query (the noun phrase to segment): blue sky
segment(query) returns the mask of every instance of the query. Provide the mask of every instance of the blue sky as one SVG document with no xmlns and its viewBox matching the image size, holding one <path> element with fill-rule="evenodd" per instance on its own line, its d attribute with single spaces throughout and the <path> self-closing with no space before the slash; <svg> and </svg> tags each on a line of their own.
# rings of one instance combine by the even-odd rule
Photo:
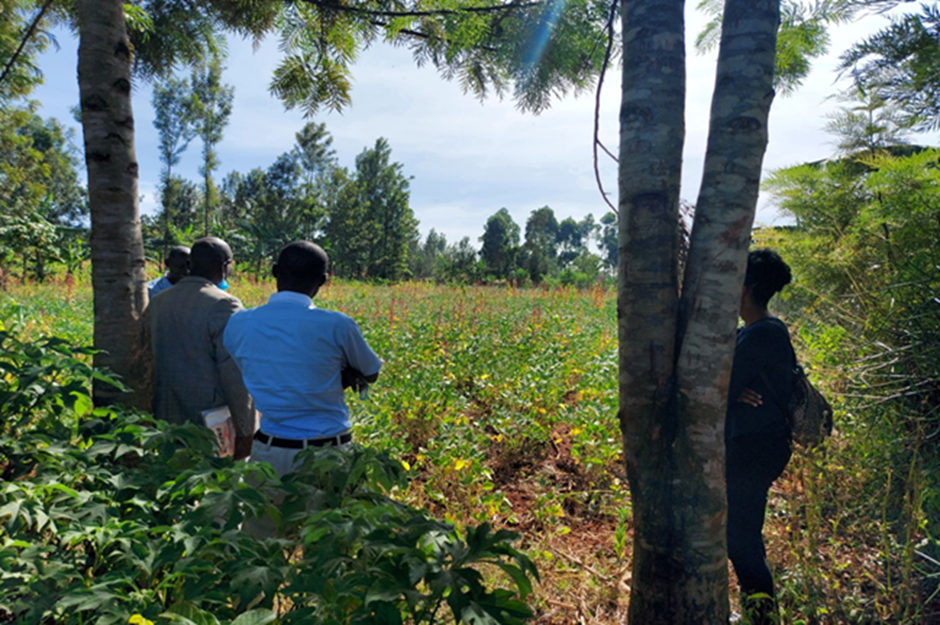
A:
<svg viewBox="0 0 940 625">
<path fill-rule="evenodd" d="M 476 247 L 487 217 L 505 206 L 522 228 L 531 211 L 549 204 L 559 219 L 593 214 L 597 219 L 608 210 L 595 184 L 592 162 L 593 92 L 561 99 L 539 116 L 520 113 L 510 100 L 489 99 L 483 102 L 462 93 L 458 84 L 443 80 L 432 67 L 417 68 L 406 50 L 378 44 L 363 53 L 354 68 L 353 105 L 341 114 L 324 111 L 313 119 L 326 124 L 341 164 L 352 168 L 355 156 L 381 136 L 390 142 L 393 159 L 401 163 L 411 182 L 411 202 L 423 237 L 432 227 L 453 242 L 469 235 Z M 266 89 L 279 56 L 275 41 L 266 41 L 255 51 L 250 42 L 230 38 L 225 82 L 235 85 L 234 111 L 218 150 L 221 162 L 217 180 L 230 171 L 266 167 L 294 144 L 294 135 L 307 122 L 299 111 L 287 111 Z M 816 62 L 812 75 L 795 95 L 775 99 L 771 114 L 770 141 L 764 163 L 764 171 L 833 156 L 834 139 L 823 131 L 827 113 L 839 105 L 828 97 L 840 88 L 833 71 L 838 56 L 848 45 L 883 25 L 883 18 L 871 17 L 833 32 L 829 57 Z M 701 56 L 688 52 L 687 133 L 683 170 L 683 197 L 693 202 L 697 196 L 704 153 L 716 53 Z M 78 101 L 76 43 L 67 32 L 59 32 L 60 50 L 50 49 L 40 60 L 46 83 L 33 96 L 43 104 L 42 113 L 76 127 L 76 143 L 81 146 L 81 135 L 68 110 Z M 133 89 L 142 212 L 156 212 L 155 194 L 160 171 L 149 84 L 137 83 Z M 613 151 L 618 143 L 619 69 L 605 79 L 601 115 L 601 139 Z M 178 172 L 198 181 L 199 143 L 195 141 L 184 155 Z M 616 164 L 602 156 L 602 175 L 605 188 L 616 198 Z M 756 221 L 766 223 L 781 222 L 774 208 L 762 197 Z M 705 21 L 690 1 L 687 18 L 691 42 Z M 931 137 L 917 140 L 929 144 Z"/>
</svg>

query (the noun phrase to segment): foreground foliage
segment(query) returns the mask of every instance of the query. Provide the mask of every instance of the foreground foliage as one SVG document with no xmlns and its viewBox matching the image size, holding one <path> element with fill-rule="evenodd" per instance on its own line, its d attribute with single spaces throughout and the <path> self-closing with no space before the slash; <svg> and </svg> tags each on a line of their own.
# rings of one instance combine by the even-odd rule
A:
<svg viewBox="0 0 940 625">
<path fill-rule="evenodd" d="M 458 622 L 517 623 L 532 614 L 524 602 L 538 574 L 529 558 L 511 546 L 518 536 L 506 530 L 493 531 L 487 523 L 460 531 L 388 496 L 405 485 L 403 466 L 387 454 L 359 447 L 348 453 L 311 449 L 298 470 L 280 481 L 269 467 L 213 458 L 209 431 L 192 425 L 168 426 L 145 415 L 91 407 L 88 386 L 94 373 L 84 359 L 91 350 L 72 348 L 62 339 L 40 339 L 24 343 L 7 331 L 0 332 L 0 365 L 6 374 L 0 385 L 0 408 L 6 418 L 0 438 L 0 572 L 0 621 L 23 623 L 233 622 L 242 625 L 267 622 L 302 623 L 435 623 L 447 613 Z M 239 529 L 245 517 L 272 513 L 284 538 L 257 540 Z M 501 569 L 516 590 L 492 588 L 477 568 L 485 564 Z M 278 493 L 286 497 L 282 506 L 272 506 L 271 497 Z"/>
<path fill-rule="evenodd" d="M 632 527 L 617 423 L 615 295 L 605 290 L 456 288 L 409 284 L 387 287 L 332 283 L 317 296 L 318 305 L 351 313 L 386 364 L 367 401 L 348 396 L 357 441 L 402 462 L 407 483 L 390 495 L 453 522 L 467 540 L 471 532 L 460 528 L 488 523 L 524 534 L 520 545 L 538 565 L 541 580 L 528 599 L 540 623 L 623 623 L 629 595 Z M 798 452 L 771 495 L 766 526 L 768 556 L 778 581 L 784 623 L 876 622 L 923 623 L 937 618 L 938 559 L 936 463 L 930 454 L 932 429 L 918 429 L 911 406 L 936 407 L 936 403 L 873 399 L 874 387 L 856 398 L 866 369 L 853 366 L 851 342 L 865 338 L 855 325 L 848 332 L 833 323 L 833 311 L 814 286 L 794 247 L 782 249 L 797 271 L 791 294 L 778 303 L 812 376 L 836 406 L 836 431 L 824 449 L 814 455 Z M 71 344 L 87 344 L 91 335 L 91 291 L 82 280 L 71 289 L 66 282 L 23 286 L 0 296 L 0 318 L 17 325 L 23 339 L 60 334 Z M 209 518 L 227 520 L 219 484 L 235 485 L 243 468 L 182 455 L 173 462 L 191 464 L 205 482 L 202 493 L 178 506 L 213 505 Z M 272 282 L 253 282 L 234 278 L 231 290 L 249 306 L 261 304 L 274 289 Z M 245 575 L 255 556 L 231 530 L 207 528 L 220 536 L 210 547 L 246 558 Z M 218 560 L 206 555 L 201 568 L 181 557 L 179 573 L 214 576 Z M 144 422 L 85 414 L 110 424 L 99 434 L 112 437 L 121 428 L 144 428 Z M 230 607 L 210 610 L 223 622 L 248 606 L 232 591 Z M 145 426 L 153 439 L 190 440 L 195 432 L 155 431 Z M 775 247 L 797 245 L 796 232 L 771 232 Z M 478 569 L 490 587 L 502 585 L 499 569 L 486 565 Z M 145 467 L 175 480 L 195 479 L 149 464 Z M 172 541 L 140 533 L 148 540 L 170 550 Z M 251 491 L 234 485 L 230 496 L 237 501 Z M 108 497 L 135 501 L 131 491 L 113 492 Z M 196 532 L 177 523 L 166 534 Z M 288 610 L 292 601 L 279 599 L 272 608 Z M 886 399 L 897 394 L 887 385 L 878 391 Z M 301 527 L 295 517 L 296 541 L 298 559 Z M 436 616 L 442 621 L 452 610 L 443 605 Z M 929 353 L 927 343 L 920 344 L 919 358 Z M 118 471 L 121 463 L 109 461 L 109 471 Z M 291 563 L 293 572 L 311 564 Z M 897 360 L 895 376 L 907 366 Z"/>
</svg>

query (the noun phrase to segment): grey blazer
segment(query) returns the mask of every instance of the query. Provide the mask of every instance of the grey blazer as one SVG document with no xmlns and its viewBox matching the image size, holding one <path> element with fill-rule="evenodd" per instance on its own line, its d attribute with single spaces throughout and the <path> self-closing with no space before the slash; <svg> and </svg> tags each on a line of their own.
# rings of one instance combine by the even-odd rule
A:
<svg viewBox="0 0 940 625">
<path fill-rule="evenodd" d="M 156 417 L 177 424 L 188 421 L 202 425 L 201 411 L 223 405 L 230 406 L 237 436 L 251 436 L 255 430 L 255 411 L 252 399 L 244 385 L 240 371 L 223 345 L 223 332 L 230 316 L 243 308 L 239 299 L 226 293 L 206 278 L 188 276 L 170 288 L 155 295 L 144 313 L 145 349 L 150 348 L 153 367 L 153 412 Z"/>
</svg>

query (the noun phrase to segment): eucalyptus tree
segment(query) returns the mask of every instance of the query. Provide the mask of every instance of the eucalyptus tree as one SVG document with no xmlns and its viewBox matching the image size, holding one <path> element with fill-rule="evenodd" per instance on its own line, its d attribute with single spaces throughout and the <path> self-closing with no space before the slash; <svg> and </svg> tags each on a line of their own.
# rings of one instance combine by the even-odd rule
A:
<svg viewBox="0 0 940 625">
<path fill-rule="evenodd" d="M 331 261 L 331 270 L 338 276 L 349 278 L 364 278 L 367 274 L 369 263 L 369 249 L 371 242 L 378 237 L 377 224 L 369 219 L 367 206 L 359 201 L 360 195 L 359 182 L 345 167 L 339 167 L 332 170 L 328 183 L 328 203 L 329 209 L 328 220 L 324 229 L 325 239 L 325 248 L 329 253 Z"/>
<path fill-rule="evenodd" d="M 562 268 L 566 267 L 576 259 L 588 250 L 588 244 L 598 229 L 592 214 L 588 214 L 580 222 L 571 217 L 566 218 L 559 223 L 557 233 L 558 260 Z"/>
<path fill-rule="evenodd" d="M 166 257 L 171 237 L 171 224 L 175 221 L 172 212 L 175 202 L 176 187 L 173 176 L 173 167 L 177 165 L 181 157 L 196 134 L 194 114 L 194 100 L 189 81 L 171 77 L 154 83 L 152 95 L 152 103 L 155 115 L 153 123 L 159 134 L 159 147 L 160 159 L 163 165 L 161 172 L 161 199 L 164 225 L 162 257 Z"/>
<path fill-rule="evenodd" d="M 423 242 L 415 240 L 409 253 L 409 270 L 412 278 L 421 279 L 436 277 L 436 273 L 443 259 L 444 254 L 448 246 L 446 236 L 432 228 Z"/>
<path fill-rule="evenodd" d="M 504 207 L 488 218 L 484 226 L 484 232 L 480 239 L 482 244 L 480 255 L 487 271 L 499 278 L 506 278 L 514 269 L 519 250 L 520 234 L 520 227 L 513 219 L 508 210 Z"/>
<path fill-rule="evenodd" d="M 418 236 L 417 223 L 410 205 L 410 179 L 402 173 L 402 164 L 391 161 L 391 148 L 385 138 L 379 138 L 373 148 L 367 148 L 355 158 L 355 173 L 351 176 L 345 169 L 333 168 L 326 192 L 330 198 L 328 220 L 324 230 L 332 261 L 338 274 L 348 277 L 371 278 L 398 280 L 405 276 L 408 268 L 408 254 Z"/>
<path fill-rule="evenodd" d="M 303 202 L 301 226 L 301 239 L 314 240 L 318 238 L 327 216 L 326 197 L 326 185 L 331 169 L 337 166 L 335 151 L 331 148 L 333 140 L 323 123 L 309 122 L 296 135 L 296 145 L 293 151 L 294 156 L 301 169 L 303 178 Z"/>
<path fill-rule="evenodd" d="M 95 390 L 96 401 L 108 402 L 120 399 L 145 406 L 149 395 L 141 382 L 145 377 L 139 351 L 139 317 L 147 302 L 144 250 L 139 218 L 138 189 L 138 169 L 134 141 L 134 121 L 131 103 L 131 45 L 128 39 L 122 2 L 113 0 L 76 0 L 76 14 L 80 35 L 78 66 L 80 101 L 92 226 L 90 242 L 94 296 L 94 343 L 101 351 L 95 355 L 95 365 L 109 368 L 136 387 L 130 398 L 109 385 L 97 384 Z"/>
<path fill-rule="evenodd" d="M 603 215 L 600 220 L 600 228 L 597 235 L 597 241 L 601 251 L 603 263 L 607 270 L 612 272 L 616 271 L 618 264 L 618 216 L 613 212 L 608 212 Z"/>
<path fill-rule="evenodd" d="M 187 107 L 191 109 L 195 135 L 202 141 L 202 162 L 199 173 L 203 176 L 204 236 L 211 236 L 211 212 L 217 196 L 212 174 L 219 166 L 218 154 L 215 147 L 222 139 L 232 111 L 234 96 L 234 87 L 222 83 L 223 61 L 221 53 L 213 53 L 208 58 L 198 62 L 191 75 L 191 100 Z"/>
<path fill-rule="evenodd" d="M 548 205 L 538 209 L 533 210 L 526 222 L 525 233 L 525 241 L 522 247 L 522 264 L 529 273 L 531 280 L 535 283 L 540 283 L 544 276 L 552 274 L 557 265 L 557 256 L 556 245 L 559 225 L 552 209 Z"/>
<path fill-rule="evenodd" d="M 724 419 L 737 313 L 767 134 L 767 121 L 774 90 L 776 36 L 780 18 L 779 0 L 727 0 L 724 8 L 704 170 L 681 290 L 679 278 L 679 195 L 685 124 L 685 33 L 682 0 L 625 1 L 622 14 L 624 40 L 620 147 L 618 308 L 620 381 L 620 416 L 634 516 L 633 569 L 629 620 L 638 623 L 726 623 L 728 612 L 728 584 L 725 528 Z"/>
<path fill-rule="evenodd" d="M 457 242 L 446 246 L 436 269 L 436 278 L 451 281 L 455 281 L 465 284 L 478 280 L 481 276 L 477 252 L 474 248 L 469 237 L 465 236 Z"/>
</svg>

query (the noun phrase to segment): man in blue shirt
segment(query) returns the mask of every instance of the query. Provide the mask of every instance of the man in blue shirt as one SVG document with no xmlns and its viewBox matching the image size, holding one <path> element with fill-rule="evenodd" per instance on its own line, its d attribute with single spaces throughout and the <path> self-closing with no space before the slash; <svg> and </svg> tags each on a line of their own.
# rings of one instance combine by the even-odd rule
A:
<svg viewBox="0 0 940 625">
<path fill-rule="evenodd" d="M 260 427 L 252 444 L 251 461 L 268 461 L 281 476 L 293 470 L 295 458 L 305 447 L 332 445 L 343 447 L 351 441 L 349 413 L 344 400 L 344 387 L 375 382 L 383 363 L 366 342 L 356 322 L 345 314 L 316 307 L 312 300 L 327 278 L 328 257 L 323 249 L 307 240 L 288 244 L 281 252 L 273 269 L 278 289 L 264 306 L 235 313 L 229 320 L 224 333 L 224 345 L 241 370 L 244 381 L 261 415 Z"/>
<path fill-rule="evenodd" d="M 167 270 L 165 274 L 159 278 L 148 282 L 148 294 L 151 299 L 158 293 L 163 291 L 175 285 L 180 279 L 184 278 L 190 274 L 190 257 L 191 251 L 189 247 L 183 246 L 176 246 L 169 251 L 165 259 L 165 266 Z"/>
</svg>

